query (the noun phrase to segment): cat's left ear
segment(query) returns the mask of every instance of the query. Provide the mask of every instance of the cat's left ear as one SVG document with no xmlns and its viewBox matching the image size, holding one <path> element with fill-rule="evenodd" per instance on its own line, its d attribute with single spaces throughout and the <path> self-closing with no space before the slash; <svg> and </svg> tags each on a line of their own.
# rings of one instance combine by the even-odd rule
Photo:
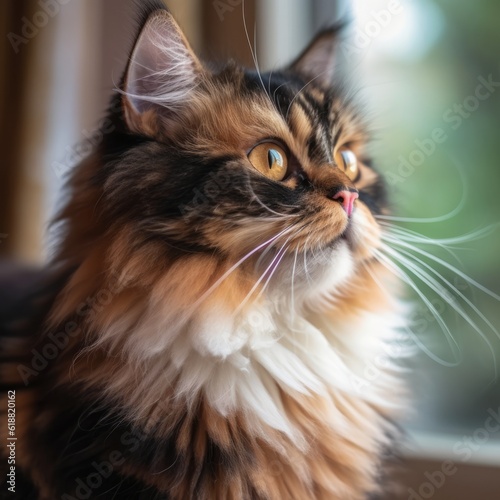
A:
<svg viewBox="0 0 500 500">
<path fill-rule="evenodd" d="M 333 79 L 336 61 L 335 56 L 341 26 L 330 28 L 319 33 L 297 59 L 291 64 L 290 69 L 302 75 L 308 79 L 313 79 L 319 83 L 327 86 L 331 84 Z"/>
<path fill-rule="evenodd" d="M 154 136 L 159 126 L 172 124 L 182 111 L 198 84 L 204 70 L 177 23 L 167 10 L 158 10 L 149 16 L 135 44 L 126 73 L 123 89 L 123 104 L 125 120 L 130 130 L 144 134 Z"/>
</svg>

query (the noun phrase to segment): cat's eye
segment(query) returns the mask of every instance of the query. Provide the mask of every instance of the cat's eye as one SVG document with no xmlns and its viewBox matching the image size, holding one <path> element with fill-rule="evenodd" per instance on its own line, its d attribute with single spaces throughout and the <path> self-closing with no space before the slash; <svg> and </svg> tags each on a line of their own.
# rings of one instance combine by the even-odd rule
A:
<svg viewBox="0 0 500 500">
<path fill-rule="evenodd" d="M 358 180 L 360 172 L 358 160 L 354 152 L 347 148 L 342 148 L 337 152 L 335 160 L 337 165 L 353 182 Z"/>
<path fill-rule="evenodd" d="M 269 178 L 276 181 L 282 181 L 286 175 L 288 167 L 288 156 L 284 149 L 275 143 L 271 142 L 266 142 L 259 144 L 252 149 L 248 156 L 249 160 L 256 169 Z"/>
</svg>

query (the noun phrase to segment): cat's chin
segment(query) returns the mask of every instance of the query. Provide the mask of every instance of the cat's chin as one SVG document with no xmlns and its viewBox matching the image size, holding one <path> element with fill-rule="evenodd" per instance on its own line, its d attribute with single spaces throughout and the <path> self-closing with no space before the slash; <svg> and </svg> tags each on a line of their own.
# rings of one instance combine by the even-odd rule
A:
<svg viewBox="0 0 500 500">
<path fill-rule="evenodd" d="M 380 228 L 368 208 L 363 204 L 359 204 L 343 231 L 317 249 L 312 251 L 324 254 L 337 249 L 343 246 L 347 246 L 355 263 L 363 263 L 375 258 L 376 251 L 380 246 L 381 241 L 380 236 Z M 332 263 L 327 260 L 326 266 Z"/>
<path fill-rule="evenodd" d="M 333 290 L 349 281 L 356 272 L 358 267 L 375 258 L 376 250 L 380 244 L 380 228 L 366 206 L 360 204 L 358 210 L 356 210 L 344 231 L 320 248 L 312 250 L 305 255 L 302 253 L 293 259 L 292 270 L 295 265 L 295 271 L 294 286 L 298 285 L 307 290 L 308 295 L 320 294 Z M 289 266 L 291 258 L 287 259 Z"/>
<path fill-rule="evenodd" d="M 316 297 L 333 290 L 345 283 L 351 278 L 355 271 L 355 262 L 351 248 L 346 238 L 340 236 L 321 249 L 312 249 L 305 252 L 293 252 L 284 256 L 268 284 L 267 291 L 273 302 L 290 299 L 301 302 L 312 300 Z"/>
<path fill-rule="evenodd" d="M 355 274 L 358 267 L 375 258 L 376 249 L 380 243 L 380 229 L 368 208 L 360 202 L 342 232 L 314 247 L 291 250 L 283 254 L 277 248 L 275 252 L 269 252 L 265 254 L 265 258 L 260 258 L 256 269 L 258 274 L 266 285 L 267 291 L 275 298 L 284 294 L 289 294 L 291 290 L 302 296 L 318 295 L 334 290 L 349 281 Z"/>
</svg>

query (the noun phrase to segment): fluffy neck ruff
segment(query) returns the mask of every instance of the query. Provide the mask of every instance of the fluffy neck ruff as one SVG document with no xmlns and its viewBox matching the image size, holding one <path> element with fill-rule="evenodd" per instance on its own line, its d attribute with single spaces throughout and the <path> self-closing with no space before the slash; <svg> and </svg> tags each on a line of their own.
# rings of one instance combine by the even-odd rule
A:
<svg viewBox="0 0 500 500">
<path fill-rule="evenodd" d="M 391 427 L 388 421 L 397 413 L 400 396 L 391 346 L 400 322 L 389 297 L 380 287 L 385 278 L 381 268 L 372 263 L 360 268 L 339 293 L 297 294 L 293 302 L 281 298 L 291 294 L 256 287 L 244 266 L 232 270 L 212 256 L 194 255 L 175 259 L 169 265 L 159 266 L 165 248 L 152 242 L 135 253 L 125 230 L 103 261 L 101 248 L 96 245 L 67 285 L 50 320 L 53 326 L 69 319 L 74 311 L 81 311 L 79 321 L 87 339 L 68 358 L 70 378 L 62 381 L 63 385 L 78 381 L 87 390 L 97 391 L 116 414 L 158 441 L 174 440 L 176 460 L 143 464 L 127 472 L 165 492 L 177 491 L 172 498 L 192 498 L 189 476 L 178 482 L 177 458 L 181 456 L 198 469 L 213 456 L 213 446 L 223 451 L 232 466 L 218 465 L 217 480 L 205 498 L 251 498 L 255 491 L 256 498 L 360 498 L 376 490 L 381 451 L 387 445 Z M 307 270 L 296 266 L 297 279 L 307 283 Z M 103 277 L 96 288 L 95 276 Z M 258 298 L 248 301 L 250 292 Z"/>
</svg>

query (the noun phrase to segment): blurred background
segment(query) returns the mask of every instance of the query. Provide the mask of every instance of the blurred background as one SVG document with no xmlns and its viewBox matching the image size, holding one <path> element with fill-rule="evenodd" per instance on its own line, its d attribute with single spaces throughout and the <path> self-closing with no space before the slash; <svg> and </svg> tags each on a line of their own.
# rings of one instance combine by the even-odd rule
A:
<svg viewBox="0 0 500 500">
<path fill-rule="evenodd" d="M 500 2 L 496 0 L 296 0 L 166 0 L 196 50 L 203 57 L 220 59 L 231 56 L 253 67 L 252 45 L 262 71 L 291 61 L 318 29 L 341 19 L 352 20 L 338 49 L 339 70 L 348 68 L 350 81 L 373 123 L 373 153 L 389 184 L 394 215 L 402 219 L 384 221 L 400 254 L 399 263 L 421 292 L 408 290 L 408 298 L 415 301 L 406 342 L 418 347 L 408 378 L 415 395 L 413 409 L 405 425 L 410 439 L 401 448 L 404 463 L 400 499 L 500 499 L 500 339 L 497 330 L 500 326 L 500 243 L 500 166 Z M 2 157 L 0 169 L 0 254 L 37 265 L 47 257 L 46 226 L 57 205 L 65 174 L 99 142 L 105 123 L 105 108 L 125 65 L 135 32 L 133 0 L 3 0 L 0 4 L 0 142 Z M 427 271 L 431 278 L 411 270 L 412 262 Z M 452 296 L 436 285 L 436 281 L 453 291 Z M 442 278 L 424 266 L 432 266 Z M 476 238 L 466 237 L 479 230 Z"/>
</svg>

